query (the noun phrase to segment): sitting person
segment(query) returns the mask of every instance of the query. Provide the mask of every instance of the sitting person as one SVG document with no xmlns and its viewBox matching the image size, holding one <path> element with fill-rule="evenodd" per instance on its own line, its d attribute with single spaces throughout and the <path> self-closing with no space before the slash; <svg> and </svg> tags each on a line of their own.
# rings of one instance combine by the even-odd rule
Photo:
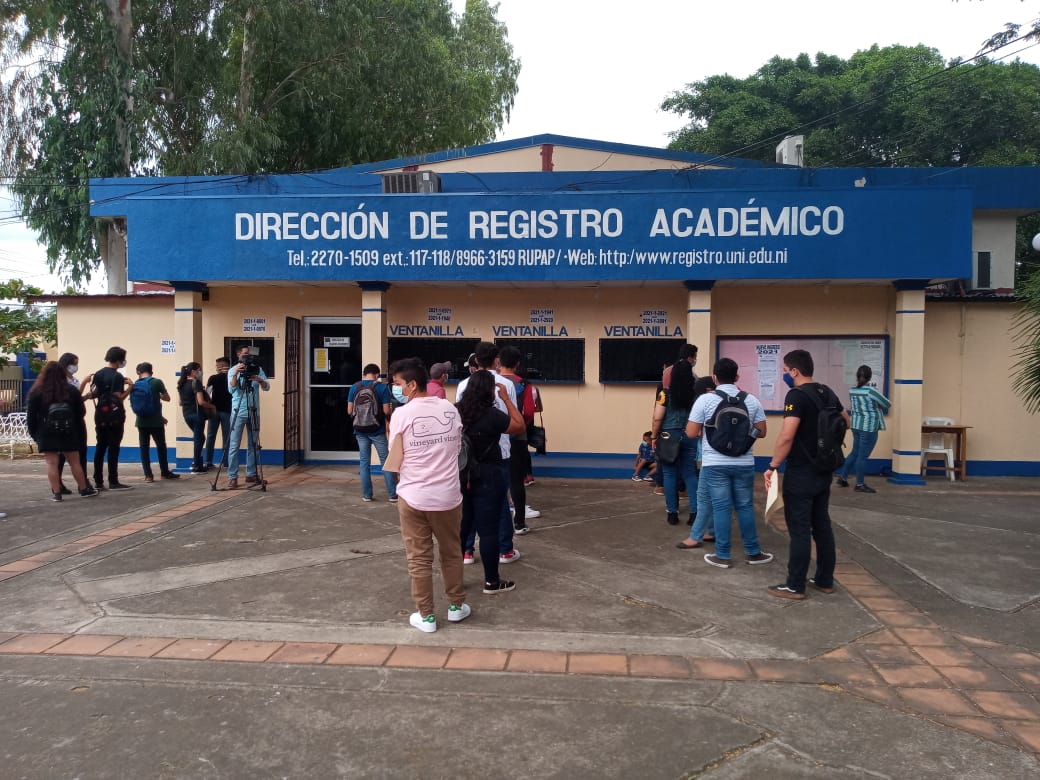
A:
<svg viewBox="0 0 1040 780">
<path fill-rule="evenodd" d="M 657 469 L 657 464 L 651 440 L 652 435 L 650 431 L 646 431 L 643 435 L 641 444 L 639 446 L 633 474 L 632 481 L 647 481 L 652 482 L 656 481 L 655 476 Z M 646 471 L 645 475 L 641 472 Z"/>
</svg>

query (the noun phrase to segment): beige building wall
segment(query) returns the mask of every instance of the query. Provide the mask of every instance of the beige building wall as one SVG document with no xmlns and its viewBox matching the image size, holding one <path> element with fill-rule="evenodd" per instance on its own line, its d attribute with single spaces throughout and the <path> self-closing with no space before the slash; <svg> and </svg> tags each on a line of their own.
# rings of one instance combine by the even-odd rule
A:
<svg viewBox="0 0 1040 780">
<path fill-rule="evenodd" d="M 628 154 L 601 150 L 585 149 L 552 144 L 552 171 L 668 170 L 689 168 L 689 163 L 657 157 Z M 544 170 L 541 145 L 527 148 L 473 156 L 464 156 L 442 161 L 420 164 L 419 169 L 442 173 L 455 172 L 485 173 L 492 172 L 536 172 Z M 701 170 L 721 167 L 719 166 L 702 166 Z M 404 169 L 394 168 L 382 172 L 396 172 Z"/>
<path fill-rule="evenodd" d="M 578 453 L 633 453 L 651 420 L 654 386 L 599 383 L 599 342 L 607 325 L 638 325 L 643 309 L 667 309 L 669 330 L 680 328 L 685 338 L 689 295 L 683 286 L 654 288 L 570 288 L 520 289 L 391 287 L 384 296 L 388 326 L 424 323 L 429 305 L 452 306 L 454 326 L 462 326 L 464 337 L 495 340 L 495 326 L 527 324 L 531 308 L 553 308 L 556 329 L 567 328 L 567 337 L 585 339 L 584 384 L 541 383 L 550 451 Z M 203 305 L 201 355 L 161 353 L 162 340 L 173 338 L 173 296 L 134 296 L 106 299 L 100 316 L 97 298 L 64 298 L 58 310 L 60 345 L 47 356 L 51 359 L 68 350 L 80 356 L 82 377 L 103 366 L 103 356 L 109 345 L 127 348 L 129 376 L 138 362 L 148 360 L 173 393 L 180 365 L 199 359 L 207 376 L 224 348 L 223 337 L 243 337 L 244 317 L 266 317 L 267 332 L 255 335 L 275 338 L 276 375 L 270 392 L 260 394 L 264 449 L 283 450 L 285 317 L 361 317 L 362 292 L 356 287 L 213 287 Z M 923 414 L 950 417 L 969 426 L 969 459 L 979 461 L 1035 461 L 1035 442 L 1040 439 L 1040 416 L 1028 414 L 1008 383 L 1014 361 L 1010 327 L 1015 308 L 1007 303 L 930 303 L 926 305 Z M 712 338 L 745 335 L 894 335 L 896 291 L 891 286 L 717 286 L 712 292 Z M 875 458 L 889 459 L 900 409 L 896 408 L 874 451 Z M 175 405 L 167 405 L 168 441 L 190 435 Z M 780 417 L 769 415 L 769 435 L 754 448 L 757 456 L 769 456 L 779 429 Z M 713 345 L 702 344 L 698 374 L 710 374 Z M 890 380 L 897 358 L 894 339 L 890 339 Z M 448 385 L 448 399 L 454 399 L 454 385 Z M 835 388 L 845 400 L 847 388 Z M 136 442 L 126 437 L 124 447 Z"/>
<path fill-rule="evenodd" d="M 538 383 L 545 409 L 544 416 L 550 451 L 635 453 L 642 433 L 650 427 L 655 386 L 646 384 L 600 384 L 599 340 L 604 337 L 604 325 L 638 325 L 643 309 L 668 309 L 668 328 L 680 328 L 684 335 L 688 294 L 682 286 L 672 288 L 616 289 L 554 289 L 536 290 L 470 289 L 463 291 L 440 289 L 392 288 L 387 297 L 389 325 L 424 322 L 429 305 L 453 305 L 455 317 L 451 325 L 463 326 L 465 336 L 494 342 L 496 325 L 522 325 L 530 322 L 530 308 L 553 308 L 556 329 L 567 328 L 567 338 L 585 339 L 585 380 L 583 384 Z M 448 385 L 448 399 L 454 399 L 454 385 Z"/>
<path fill-rule="evenodd" d="M 115 298 L 73 297 L 62 299 L 57 309 L 59 343 L 55 349 L 47 351 L 48 360 L 55 360 L 66 351 L 75 354 L 81 359 L 77 378 L 83 381 L 91 374 L 105 366 L 104 355 L 111 346 L 120 346 L 127 350 L 126 375 L 132 380 L 136 379 L 135 366 L 141 362 L 151 362 L 155 376 L 163 380 L 175 400 L 176 374 L 182 364 L 176 355 L 162 354 L 161 339 L 173 339 L 174 296 L 156 296 L 131 296 Z M 94 445 L 93 402 L 87 401 L 88 443 Z M 124 446 L 137 446 L 136 437 L 129 430 L 124 437 Z M 171 404 L 164 404 L 165 416 L 172 421 L 177 415 L 171 412 Z"/>
<path fill-rule="evenodd" d="M 923 406 L 925 415 L 951 417 L 960 424 L 972 426 L 968 434 L 968 460 L 1005 461 L 1036 461 L 1040 438 L 1040 415 L 1029 414 L 1013 390 L 1014 356 L 1015 349 L 1012 337 L 1012 320 L 1017 307 L 1008 303 L 929 303 L 925 323 L 925 378 Z"/>
</svg>

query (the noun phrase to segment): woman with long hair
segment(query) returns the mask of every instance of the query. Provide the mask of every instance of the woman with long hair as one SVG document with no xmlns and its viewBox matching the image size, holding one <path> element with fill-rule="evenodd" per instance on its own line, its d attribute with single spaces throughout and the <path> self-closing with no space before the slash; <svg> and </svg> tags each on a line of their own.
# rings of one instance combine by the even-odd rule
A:
<svg viewBox="0 0 1040 780">
<path fill-rule="evenodd" d="M 714 543 L 714 531 L 712 503 L 708 490 L 707 481 L 700 483 L 698 477 L 698 486 L 696 490 L 696 511 L 691 514 L 687 523 L 691 528 L 688 538 L 677 543 L 675 547 L 685 550 L 700 548 L 706 543 Z M 696 380 L 694 386 L 694 400 L 707 392 L 714 392 L 716 384 L 713 378 L 709 376 L 703 376 Z M 696 438 L 697 446 L 697 462 L 702 461 L 703 443 L 703 435 Z"/>
<path fill-rule="evenodd" d="M 87 483 L 79 452 L 84 443 L 85 433 L 84 419 L 86 410 L 79 390 L 68 382 L 68 375 L 65 368 L 57 362 L 51 361 L 46 364 L 30 390 L 27 401 L 27 428 L 45 458 L 49 483 L 54 501 L 61 501 L 63 494 L 59 471 L 59 455 L 64 455 L 79 489 L 80 495 L 85 497 L 97 495 L 97 491 Z"/>
<path fill-rule="evenodd" d="M 67 383 L 82 393 L 82 383 L 76 376 L 79 366 L 79 357 L 73 353 L 67 352 L 60 355 L 57 362 L 65 373 Z M 84 407 L 84 416 L 79 422 L 81 430 L 81 439 L 80 454 L 81 466 L 86 470 L 87 443 L 86 442 L 87 432 L 85 418 L 85 404 Z M 73 492 L 67 488 L 62 481 L 66 459 L 63 453 L 58 454 L 58 473 L 61 493 L 67 495 Z"/>
<path fill-rule="evenodd" d="M 201 473 L 207 470 L 202 461 L 202 454 L 205 438 L 206 414 L 203 410 L 214 408 L 207 396 L 200 379 L 202 371 L 201 364 L 193 361 L 182 367 L 177 385 L 178 394 L 183 417 L 193 434 L 193 459 L 190 472 Z"/>
<path fill-rule="evenodd" d="M 868 459 L 877 442 L 878 431 L 886 429 L 884 415 L 891 406 L 891 402 L 881 393 L 869 385 L 872 375 L 872 369 L 866 365 L 860 365 L 856 372 L 857 386 L 850 389 L 851 423 L 853 438 L 853 449 L 838 474 L 836 482 L 840 487 L 848 487 L 847 477 L 851 470 L 855 475 L 855 492 L 875 493 L 875 490 L 864 483 Z"/>
<path fill-rule="evenodd" d="M 461 536 L 462 544 L 475 531 L 479 536 L 479 548 L 484 571 L 484 594 L 492 594 L 511 590 L 516 586 L 512 581 L 502 580 L 499 575 L 499 523 L 509 487 L 509 474 L 503 467 L 500 438 L 503 433 L 514 435 L 526 430 L 524 419 L 519 409 L 510 401 L 504 387 L 498 386 L 489 370 L 479 370 L 470 375 L 465 393 L 456 406 L 460 415 L 463 431 L 470 443 L 469 455 L 477 461 L 478 465 L 474 476 L 462 483 L 463 506 Z M 508 415 L 494 407 L 496 393 L 503 401 L 509 411 Z"/>
<path fill-rule="evenodd" d="M 669 387 L 661 391 L 655 409 L 652 429 L 652 441 L 656 451 L 660 442 L 660 435 L 665 432 L 679 441 L 678 459 L 669 464 L 658 455 L 659 466 L 663 471 L 663 483 L 666 505 L 666 519 L 669 525 L 678 525 L 679 480 L 683 480 L 691 506 L 689 518 L 691 525 L 696 515 L 696 496 L 699 482 L 697 468 L 697 439 L 687 437 L 685 433 L 686 425 L 695 399 L 693 367 L 687 359 L 679 359 L 672 368 Z"/>
</svg>

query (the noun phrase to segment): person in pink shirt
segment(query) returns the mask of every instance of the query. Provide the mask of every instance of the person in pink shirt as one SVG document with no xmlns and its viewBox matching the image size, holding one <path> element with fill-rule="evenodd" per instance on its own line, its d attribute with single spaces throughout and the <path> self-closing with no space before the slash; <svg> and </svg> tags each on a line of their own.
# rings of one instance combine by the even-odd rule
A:
<svg viewBox="0 0 1040 780">
<path fill-rule="evenodd" d="M 430 380 L 427 385 L 427 394 L 442 399 L 446 399 L 446 394 L 444 384 L 450 377 L 453 370 L 453 366 L 451 362 L 434 363 L 430 368 Z"/>
<path fill-rule="evenodd" d="M 463 563 L 460 536 L 462 505 L 458 459 L 461 446 L 461 420 L 457 409 L 448 401 L 427 394 L 428 372 L 419 358 L 408 358 L 394 362 L 389 371 L 393 383 L 391 390 L 400 405 L 390 418 L 391 455 L 387 459 L 394 462 L 395 448 L 400 451 L 400 466 L 394 464 L 399 478 L 397 488 L 399 517 L 411 581 L 411 592 L 417 611 L 410 616 L 411 626 L 430 634 L 437 630 L 433 591 L 433 551 L 436 538 L 445 593 L 449 601 L 448 618 L 450 622 L 460 622 L 471 614 L 463 582 Z"/>
</svg>

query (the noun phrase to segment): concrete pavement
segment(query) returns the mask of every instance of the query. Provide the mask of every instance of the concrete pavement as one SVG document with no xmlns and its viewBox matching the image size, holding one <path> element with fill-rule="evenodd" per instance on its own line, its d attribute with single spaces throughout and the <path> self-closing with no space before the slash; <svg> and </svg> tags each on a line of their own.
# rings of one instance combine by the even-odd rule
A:
<svg viewBox="0 0 1040 780">
<path fill-rule="evenodd" d="M 383 500 L 362 503 L 357 475 L 344 466 L 267 470 L 268 491 L 212 491 L 203 474 L 146 485 L 124 468 L 135 490 L 50 503 L 42 460 L 0 462 L 0 593 L 0 748 L 10 777 L 750 777 L 1028 777 L 1040 774 L 1040 532 L 1036 520 L 1037 480 L 983 479 L 906 489 L 875 480 L 876 496 L 833 489 L 833 513 L 841 549 L 837 592 L 794 603 L 768 597 L 764 587 L 784 579 L 787 540 L 781 529 L 759 526 L 763 547 L 779 559 L 768 566 L 744 566 L 738 542 L 730 571 L 706 566 L 701 553 L 673 548 L 686 529 L 666 526 L 662 499 L 629 480 L 538 480 L 527 496 L 543 513 L 529 536 L 516 538 L 525 558 L 502 569 L 519 587 L 494 597 L 479 593 L 480 565 L 466 568 L 473 616 L 462 624 L 447 624 L 443 596 L 438 594 L 439 632 L 423 635 L 406 624 L 412 607 L 395 509 Z"/>
</svg>

